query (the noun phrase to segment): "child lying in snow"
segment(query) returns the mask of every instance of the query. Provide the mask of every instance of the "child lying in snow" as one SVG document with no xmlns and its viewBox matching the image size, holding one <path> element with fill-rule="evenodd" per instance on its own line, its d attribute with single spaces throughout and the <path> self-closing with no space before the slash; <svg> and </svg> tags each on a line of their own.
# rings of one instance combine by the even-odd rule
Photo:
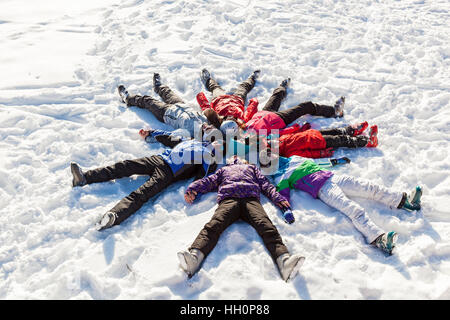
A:
<svg viewBox="0 0 450 320">
<path fill-rule="evenodd" d="M 192 137 L 194 137 L 194 129 L 196 124 L 200 126 L 204 123 L 214 125 L 219 129 L 218 117 L 217 113 L 212 109 L 201 113 L 187 104 L 174 92 L 166 85 L 161 84 L 160 74 L 154 73 L 153 81 L 154 91 L 161 97 L 163 101 L 159 101 L 148 95 L 130 95 L 123 85 L 118 85 L 118 92 L 122 100 L 128 107 L 135 106 L 140 108 L 149 110 L 158 120 L 171 126 L 176 129 L 182 129 L 187 130 Z"/>
<path fill-rule="evenodd" d="M 346 175 L 337 175 L 323 169 L 317 164 L 311 160 L 296 156 L 286 158 L 271 154 L 271 161 L 279 161 L 279 169 L 275 173 L 266 171 L 262 168 L 263 174 L 271 174 L 280 194 L 290 201 L 290 189 L 298 189 L 306 192 L 348 216 L 354 225 L 366 238 L 369 243 L 376 246 L 388 254 L 392 254 L 398 235 L 393 231 L 386 233 L 374 224 L 363 208 L 357 203 L 348 198 L 348 196 L 360 197 L 375 200 L 393 208 L 411 210 L 420 210 L 420 200 L 422 193 L 422 188 L 418 185 L 409 197 L 406 192 L 400 192 L 392 191 L 383 186 L 376 185 L 370 181 Z"/>
<path fill-rule="evenodd" d="M 215 80 L 211 78 L 210 73 L 203 68 L 201 78 L 203 83 L 208 91 L 212 92 L 213 96 L 211 104 L 203 93 L 197 94 L 197 100 L 202 110 L 215 110 L 219 116 L 219 121 L 222 126 L 228 125 L 236 133 L 240 128 L 244 130 L 249 130 L 259 133 L 259 131 L 264 130 L 265 134 L 270 134 L 271 130 L 276 129 L 282 132 L 284 128 L 302 116 L 307 114 L 315 116 L 332 117 L 342 117 L 345 100 L 343 96 L 332 106 L 322 105 L 308 101 L 282 111 L 278 111 L 282 101 L 286 96 L 286 90 L 290 83 L 290 78 L 283 80 L 277 89 L 276 88 L 263 109 L 260 111 L 257 110 L 258 102 L 256 98 L 250 100 L 246 110 L 245 109 L 245 100 L 248 93 L 254 86 L 261 71 L 256 70 L 248 79 L 239 85 L 237 91 L 232 95 L 226 95 L 225 92 Z"/>
<path fill-rule="evenodd" d="M 299 156 L 310 158 L 320 158 L 331 157 L 336 149 L 341 147 L 352 148 L 360 148 L 365 147 L 372 148 L 377 147 L 378 143 L 377 133 L 379 128 L 375 125 L 371 126 L 368 135 L 364 134 L 365 129 L 369 126 L 367 122 L 350 125 L 340 128 L 322 129 L 320 130 L 310 129 L 310 124 L 306 123 L 301 127 L 297 124 L 283 130 L 283 134 L 278 138 L 272 134 L 267 137 L 263 136 L 253 136 L 239 137 L 231 142 L 234 149 L 229 149 L 230 153 L 248 153 L 250 149 L 257 150 L 266 150 L 265 152 L 269 153 L 272 146 L 277 143 L 279 154 L 283 157 Z"/>
<path fill-rule="evenodd" d="M 260 191 L 264 194 L 275 204 L 283 209 L 289 209 L 289 204 L 284 197 L 280 195 L 256 166 L 251 165 L 237 157 L 232 157 L 229 164 L 218 170 L 215 174 L 192 183 L 186 190 L 185 198 L 188 203 L 192 203 L 198 194 L 218 190 L 217 200 L 219 205 L 211 219 L 200 232 L 188 251 L 179 252 L 178 256 L 182 268 L 190 277 L 198 271 L 203 260 L 214 248 L 222 232 L 229 226 L 239 219 L 244 220 L 256 229 L 277 265 L 283 280 L 287 281 L 295 277 L 305 258 L 299 255 L 290 256 L 276 228 L 270 220 L 260 202 Z"/>
<path fill-rule="evenodd" d="M 71 170 L 73 177 L 72 183 L 73 187 L 100 182 L 104 182 L 134 175 L 148 175 L 149 179 L 140 187 L 129 195 L 121 200 L 116 206 L 108 211 L 97 224 L 97 230 L 102 230 L 119 224 L 129 217 L 142 207 L 148 200 L 164 190 L 166 188 L 177 181 L 195 177 L 199 178 L 215 171 L 217 166 L 214 160 L 214 154 L 215 150 L 211 143 L 198 141 L 193 139 L 185 140 L 181 137 L 164 134 L 158 131 L 152 133 L 152 137 L 169 147 L 162 154 L 131 160 L 127 160 L 108 166 L 94 169 L 83 172 L 79 165 L 73 162 L 71 164 Z M 200 163 L 195 161 L 195 159 L 201 159 Z"/>
<path fill-rule="evenodd" d="M 323 130 L 308 129 L 309 124 L 307 124 L 297 130 L 291 130 L 291 132 L 280 136 L 278 140 L 279 146 L 279 154 L 284 157 L 298 156 L 312 158 L 320 158 L 332 156 L 336 148 L 344 147 L 349 148 L 360 148 L 364 147 L 373 148 L 378 146 L 378 137 L 377 139 L 378 127 L 374 125 L 370 127 L 368 135 L 362 134 L 368 126 L 368 122 L 361 122 L 363 123 L 350 125 L 343 128 L 321 129 Z M 269 145 L 271 143 L 269 139 Z"/>
</svg>

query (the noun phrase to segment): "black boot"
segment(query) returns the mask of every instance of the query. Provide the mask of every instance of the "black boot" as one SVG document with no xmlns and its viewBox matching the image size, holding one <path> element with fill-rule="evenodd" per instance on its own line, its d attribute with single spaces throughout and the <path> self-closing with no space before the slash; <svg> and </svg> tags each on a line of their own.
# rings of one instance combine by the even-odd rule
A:
<svg viewBox="0 0 450 320">
<path fill-rule="evenodd" d="M 159 73 L 154 73 L 153 78 L 153 84 L 155 93 L 158 93 L 159 91 L 159 89 L 161 85 L 161 79 Z"/>
<path fill-rule="evenodd" d="M 344 111 L 345 97 L 342 96 L 341 98 L 337 100 L 334 107 L 335 109 L 335 117 L 343 117 L 344 113 Z"/>
<path fill-rule="evenodd" d="M 123 85 L 119 85 L 118 88 L 118 92 L 122 102 L 128 105 L 128 100 L 129 94 L 125 87 Z"/>
<path fill-rule="evenodd" d="M 79 186 L 83 186 L 87 183 L 83 172 L 77 163 L 73 162 L 70 164 L 71 170 L 71 172 L 73 176 L 72 185 L 74 187 Z"/>
<path fill-rule="evenodd" d="M 287 78 L 285 79 L 281 82 L 280 86 L 287 88 L 289 87 L 291 82 L 291 78 Z"/>
<path fill-rule="evenodd" d="M 259 70 L 255 70 L 251 76 L 253 80 L 257 80 L 259 78 L 261 71 L 262 70 L 257 69 Z"/>
<path fill-rule="evenodd" d="M 204 68 L 203 70 L 202 68 L 201 75 L 201 80 L 205 87 L 207 87 L 207 83 L 208 81 L 211 77 L 211 76 L 208 70 Z"/>
</svg>

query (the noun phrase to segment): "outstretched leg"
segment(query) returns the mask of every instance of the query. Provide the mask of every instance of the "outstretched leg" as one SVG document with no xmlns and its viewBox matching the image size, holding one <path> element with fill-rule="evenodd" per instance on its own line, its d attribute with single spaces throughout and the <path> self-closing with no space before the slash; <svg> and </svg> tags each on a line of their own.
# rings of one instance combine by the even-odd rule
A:
<svg viewBox="0 0 450 320">
<path fill-rule="evenodd" d="M 327 130 L 321 130 L 322 135 L 325 140 L 326 144 L 326 148 L 337 148 L 341 147 L 354 148 L 366 147 L 370 139 L 366 136 L 358 136 L 354 137 L 349 135 L 327 135 L 331 132 L 327 132 Z"/>
<path fill-rule="evenodd" d="M 244 207 L 241 216 L 243 220 L 247 222 L 255 229 L 262 239 L 273 260 L 277 263 L 278 269 L 283 280 L 287 281 L 294 278 L 305 259 L 303 256 L 297 254 L 293 255 L 290 255 L 287 248 L 284 244 L 280 235 L 277 229 L 273 224 L 267 215 L 259 200 L 255 198 L 251 198 L 249 199 L 242 199 Z"/>
<path fill-rule="evenodd" d="M 140 187 L 124 198 L 109 211 L 115 214 L 116 218 L 113 225 L 118 225 L 141 208 L 148 200 L 159 193 L 172 183 L 173 179 L 173 174 L 170 168 L 161 158 L 159 159 L 154 158 L 152 162 L 153 170 L 148 180 Z"/>
<path fill-rule="evenodd" d="M 166 104 L 175 104 L 177 103 L 184 104 L 184 101 L 172 90 L 166 85 L 162 85 L 160 86 L 159 86 L 156 92 L 162 99 Z"/>
<path fill-rule="evenodd" d="M 285 122 L 286 126 L 290 124 L 295 121 L 302 116 L 307 114 L 315 116 L 332 117 L 336 116 L 335 112 L 335 108 L 331 106 L 317 104 L 309 101 L 309 102 L 300 103 L 299 105 L 290 108 L 286 110 L 276 112 L 283 120 Z"/>
<path fill-rule="evenodd" d="M 340 211 L 350 218 L 356 229 L 364 235 L 368 243 L 371 243 L 385 232 L 382 229 L 375 225 L 365 210 L 357 203 L 349 199 L 344 191 L 340 186 L 342 185 L 336 175 L 326 181 L 319 191 L 318 196 L 324 203 Z"/>
<path fill-rule="evenodd" d="M 162 85 L 161 82 L 160 76 L 158 73 L 154 73 L 153 80 L 154 91 L 159 95 L 166 104 L 174 104 L 178 103 L 183 104 L 184 102 L 177 94 L 166 85 Z"/>
<path fill-rule="evenodd" d="M 150 175 L 153 173 L 155 166 L 163 162 L 162 158 L 159 156 L 152 156 L 131 160 L 127 160 L 119 162 L 113 165 L 90 170 L 84 172 L 84 176 L 87 184 L 103 182 L 130 176 L 135 175 Z"/>
<path fill-rule="evenodd" d="M 202 69 L 201 76 L 201 80 L 207 90 L 213 94 L 213 99 L 226 94 L 225 90 L 220 86 L 216 80 L 212 79 L 210 74 L 208 70 L 206 69 Z"/>
<path fill-rule="evenodd" d="M 263 240 L 264 244 L 268 250 L 274 261 L 283 254 L 288 253 L 288 249 L 283 242 L 281 237 L 276 227 L 275 227 L 262 206 L 259 200 L 255 198 L 250 198 L 244 202 L 243 212 L 241 216 L 243 220 L 250 224 L 257 232 Z"/>
<path fill-rule="evenodd" d="M 364 131 L 367 126 L 367 121 L 359 124 L 349 126 L 342 128 L 326 129 L 320 130 L 321 133 L 326 142 L 326 147 L 328 148 L 349 147 L 347 148 L 370 147 L 377 147 L 378 143 L 377 132 L 378 134 L 378 129 L 376 125 L 371 126 L 369 132 L 368 136 L 363 135 L 359 135 Z"/>
<path fill-rule="evenodd" d="M 282 85 L 278 86 L 273 92 L 271 96 L 262 110 L 267 111 L 278 112 L 279 109 L 282 101 L 286 96 L 287 95 L 286 91 L 286 87 Z"/>
<path fill-rule="evenodd" d="M 256 81 L 256 80 L 259 76 L 261 70 L 257 70 L 253 72 L 254 73 L 243 82 L 239 84 L 237 88 L 233 94 L 238 96 L 242 98 L 245 103 L 247 96 L 247 94 L 254 88 Z"/>
<path fill-rule="evenodd" d="M 171 104 L 157 100 L 150 96 L 144 96 L 136 95 L 130 96 L 127 100 L 127 106 L 136 106 L 140 108 L 149 110 L 159 121 L 164 122 L 164 115 L 167 109 Z"/>
<path fill-rule="evenodd" d="M 403 197 L 403 193 L 391 191 L 387 188 L 383 186 L 374 183 L 368 180 L 354 177 L 346 175 L 342 175 L 336 176 L 333 180 L 347 196 L 354 197 L 360 197 L 377 201 L 386 205 L 391 208 L 397 208 L 401 201 Z"/>
<path fill-rule="evenodd" d="M 216 245 L 220 236 L 223 232 L 223 231 L 240 218 L 240 205 L 237 199 L 228 198 L 230 199 L 225 199 L 219 203 L 219 205 L 210 221 L 204 226 L 191 246 L 190 249 L 198 249 L 203 253 L 205 257 L 211 252 Z"/>
</svg>

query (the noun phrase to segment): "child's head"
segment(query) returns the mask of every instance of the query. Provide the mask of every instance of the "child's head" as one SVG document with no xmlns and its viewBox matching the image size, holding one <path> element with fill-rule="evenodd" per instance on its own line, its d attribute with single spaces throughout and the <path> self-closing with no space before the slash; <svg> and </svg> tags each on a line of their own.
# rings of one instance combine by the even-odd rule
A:
<svg viewBox="0 0 450 320">
<path fill-rule="evenodd" d="M 202 137 L 203 141 L 213 142 L 216 141 L 223 141 L 223 135 L 221 131 L 219 130 L 214 126 L 209 124 L 203 123 L 202 126 L 202 133 L 203 133 Z"/>
<path fill-rule="evenodd" d="M 239 126 L 237 122 L 233 119 L 226 119 L 228 120 L 223 121 L 220 127 L 220 131 L 226 136 L 233 136 L 237 135 L 239 130 Z"/>
<path fill-rule="evenodd" d="M 272 153 L 270 149 L 268 147 L 267 149 L 261 150 L 259 154 L 259 163 L 261 170 L 265 175 L 269 175 L 273 174 L 278 170 L 279 164 L 279 154 L 275 153 Z"/>
<path fill-rule="evenodd" d="M 237 164 L 249 164 L 249 162 L 247 160 L 243 159 L 236 155 L 232 155 L 234 156 L 229 157 L 226 161 L 228 165 Z"/>
</svg>

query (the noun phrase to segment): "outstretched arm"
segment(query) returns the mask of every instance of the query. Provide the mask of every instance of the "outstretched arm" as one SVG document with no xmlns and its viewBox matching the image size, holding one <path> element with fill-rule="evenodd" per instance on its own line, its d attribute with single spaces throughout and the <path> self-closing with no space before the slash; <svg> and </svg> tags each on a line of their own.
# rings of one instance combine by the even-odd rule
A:
<svg viewBox="0 0 450 320">
<path fill-rule="evenodd" d="M 171 132 L 157 129 L 145 130 L 141 129 L 139 132 L 140 136 L 144 138 L 146 142 L 150 143 L 159 142 L 171 148 L 175 147 L 176 145 L 185 139 L 185 138 L 174 134 Z"/>
<path fill-rule="evenodd" d="M 244 121 L 247 122 L 249 121 L 258 110 L 258 105 L 259 103 L 257 99 L 255 98 L 250 99 L 250 100 L 246 110 L 244 114 Z"/>
<path fill-rule="evenodd" d="M 263 194 L 267 197 L 276 205 L 281 208 L 290 208 L 290 207 L 289 203 L 285 197 L 278 192 L 276 191 L 276 187 L 272 184 L 270 182 L 267 177 L 264 176 L 259 169 L 255 166 L 254 165 L 255 175 L 257 180 Z"/>
<path fill-rule="evenodd" d="M 221 180 L 222 171 L 220 168 L 217 172 L 209 176 L 193 182 L 189 185 L 185 193 L 185 199 L 188 203 L 192 203 L 195 199 L 198 193 L 207 193 L 213 191 L 217 189 L 219 185 Z"/>
</svg>

